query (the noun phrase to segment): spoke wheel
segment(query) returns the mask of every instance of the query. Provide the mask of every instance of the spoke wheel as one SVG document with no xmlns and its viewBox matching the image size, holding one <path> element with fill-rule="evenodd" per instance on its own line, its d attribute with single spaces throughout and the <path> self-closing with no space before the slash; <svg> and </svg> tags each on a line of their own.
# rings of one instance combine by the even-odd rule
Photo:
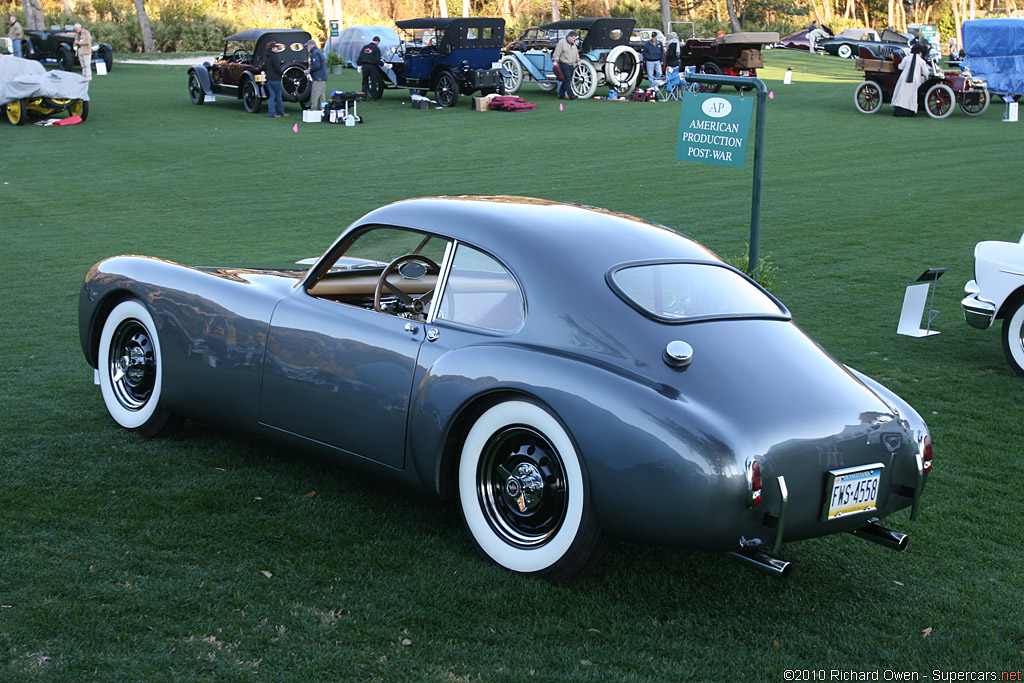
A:
<svg viewBox="0 0 1024 683">
<path fill-rule="evenodd" d="M 100 338 L 98 360 L 101 392 L 108 412 L 119 425 L 147 436 L 155 436 L 167 433 L 177 427 L 181 420 L 159 405 L 164 381 L 161 351 L 155 324 L 148 310 L 139 301 L 125 301 L 115 307 L 104 323 Z"/>
<path fill-rule="evenodd" d="M 576 97 L 583 99 L 591 99 L 596 91 L 598 78 L 596 70 L 594 66 L 589 60 L 582 59 L 573 71 L 571 86 L 571 90 Z"/>
<path fill-rule="evenodd" d="M 282 83 L 284 99 L 291 102 L 299 102 L 308 99 L 312 85 L 303 68 L 297 65 L 293 65 L 285 69 L 282 75 Z"/>
<path fill-rule="evenodd" d="M 501 60 L 502 67 L 512 75 L 503 79 L 505 92 L 511 94 L 517 92 L 521 86 L 523 81 L 523 68 L 518 59 L 512 56 L 508 56 Z"/>
<path fill-rule="evenodd" d="M 620 45 L 615 48 L 607 55 L 605 63 L 605 78 L 608 85 L 619 92 L 623 92 L 634 87 L 640 70 L 639 58 L 635 50 L 627 45 Z"/>
<path fill-rule="evenodd" d="M 196 105 L 202 105 L 205 101 L 205 94 L 199 78 L 197 74 L 193 72 L 188 76 L 188 89 L 191 102 Z"/>
<path fill-rule="evenodd" d="M 540 405 L 526 401 L 515 400 L 501 403 L 484 412 L 476 421 L 466 437 L 459 466 L 459 496 L 464 519 L 474 541 L 482 554 L 498 564 L 518 573 L 538 575 L 556 583 L 570 580 L 595 565 L 608 547 L 598 525 L 589 496 L 588 477 L 571 439 L 557 419 Z"/>
<path fill-rule="evenodd" d="M 248 79 L 243 86 L 242 97 L 244 107 L 246 112 L 254 114 L 259 112 L 262 100 L 259 95 L 254 82 Z"/>
<path fill-rule="evenodd" d="M 1012 303 L 1003 321 L 1002 332 L 1002 340 L 1004 353 L 1012 369 L 1019 375 L 1024 376 L 1024 297 L 1018 296 L 1014 303 Z"/>
<path fill-rule="evenodd" d="M 931 118 L 942 119 L 948 117 L 952 111 L 955 100 L 955 95 L 950 87 L 942 83 L 937 83 L 929 88 L 925 96 L 925 109 Z"/>
<path fill-rule="evenodd" d="M 855 93 L 855 106 L 861 113 L 868 114 L 872 114 L 876 113 L 881 109 L 883 102 L 883 95 L 880 86 L 873 81 L 865 81 L 857 86 Z"/>
<path fill-rule="evenodd" d="M 990 103 L 990 95 L 986 86 L 979 90 L 974 90 L 962 93 L 960 97 L 959 106 L 962 111 L 967 115 L 972 116 L 976 116 L 980 115 L 986 111 Z"/>
<path fill-rule="evenodd" d="M 6 104 L 6 114 L 8 122 L 12 125 L 23 125 L 27 115 L 27 105 L 25 99 L 17 99 Z"/>
<path fill-rule="evenodd" d="M 721 75 L 721 69 L 716 62 L 708 62 L 701 66 L 701 72 L 706 74 Z M 721 88 L 721 83 L 709 84 L 704 84 L 705 88 L 704 92 L 713 93 L 717 93 Z"/>
<path fill-rule="evenodd" d="M 74 101 L 68 108 L 68 112 L 69 116 L 79 116 L 83 121 L 87 120 L 89 113 L 89 101 L 79 99 Z"/>
<path fill-rule="evenodd" d="M 58 68 L 65 71 L 72 71 L 74 66 L 74 59 L 70 49 L 61 49 L 58 54 L 57 60 Z"/>
<path fill-rule="evenodd" d="M 456 104 L 460 94 L 458 83 L 452 73 L 445 71 L 437 78 L 435 93 L 438 104 L 443 107 L 450 107 Z"/>
</svg>

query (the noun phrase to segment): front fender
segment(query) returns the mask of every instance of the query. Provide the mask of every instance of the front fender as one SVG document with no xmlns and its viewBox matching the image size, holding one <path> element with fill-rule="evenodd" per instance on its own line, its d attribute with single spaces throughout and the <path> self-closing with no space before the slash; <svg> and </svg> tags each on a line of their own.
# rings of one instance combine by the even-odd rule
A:
<svg viewBox="0 0 1024 683">
<path fill-rule="evenodd" d="M 746 485 L 741 458 L 711 417 L 673 388 L 610 365 L 602 365 L 587 358 L 549 353 L 524 347 L 487 345 L 458 349 L 441 356 L 426 371 L 416 391 L 409 427 L 411 462 L 424 486 L 437 492 L 445 490 L 445 478 L 457 465 L 463 438 L 476 415 L 494 402 L 516 396 L 539 400 L 564 423 L 576 443 L 589 477 L 594 506 L 602 527 L 610 536 L 641 542 L 715 550 L 730 550 L 753 521 L 745 505 Z"/>
<path fill-rule="evenodd" d="M 547 80 L 551 77 L 544 73 L 534 65 L 532 61 L 525 56 L 521 51 L 509 51 L 505 55 L 514 57 L 527 72 L 534 81 L 543 81 Z"/>
<path fill-rule="evenodd" d="M 201 85 L 206 95 L 214 95 L 212 88 L 212 81 L 208 69 L 204 66 L 199 65 L 190 67 L 188 74 L 195 74 L 198 78 Z"/>
</svg>

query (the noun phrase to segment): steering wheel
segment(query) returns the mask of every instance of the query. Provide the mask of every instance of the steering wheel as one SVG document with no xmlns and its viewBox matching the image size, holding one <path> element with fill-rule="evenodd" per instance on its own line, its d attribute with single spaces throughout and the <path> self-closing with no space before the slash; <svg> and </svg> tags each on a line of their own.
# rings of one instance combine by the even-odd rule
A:
<svg viewBox="0 0 1024 683">
<path fill-rule="evenodd" d="M 243 49 L 237 49 L 232 53 L 232 57 L 236 62 L 243 63 L 247 63 L 251 61 L 251 56 L 247 50 Z"/>
<path fill-rule="evenodd" d="M 385 287 L 398 298 L 405 312 L 421 315 L 425 313 L 435 290 L 435 287 L 417 297 L 411 296 L 392 283 L 387 281 L 388 276 L 397 271 L 399 267 L 407 263 L 417 261 L 423 263 L 427 268 L 425 275 L 433 272 L 436 276 L 440 271 L 440 267 L 431 259 L 425 256 L 417 254 L 407 254 L 397 258 L 387 265 L 379 277 L 374 292 L 374 310 L 381 312 L 386 312 L 382 305 L 382 295 Z"/>
</svg>

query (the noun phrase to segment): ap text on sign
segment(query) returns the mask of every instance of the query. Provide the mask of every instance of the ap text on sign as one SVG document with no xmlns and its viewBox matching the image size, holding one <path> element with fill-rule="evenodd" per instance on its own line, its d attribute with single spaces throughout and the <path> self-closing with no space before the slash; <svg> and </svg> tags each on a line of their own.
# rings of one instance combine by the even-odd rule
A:
<svg viewBox="0 0 1024 683">
<path fill-rule="evenodd" d="M 677 160 L 741 167 L 744 167 L 754 98 L 744 98 L 711 94 L 685 95 L 683 102 L 676 151 Z"/>
</svg>

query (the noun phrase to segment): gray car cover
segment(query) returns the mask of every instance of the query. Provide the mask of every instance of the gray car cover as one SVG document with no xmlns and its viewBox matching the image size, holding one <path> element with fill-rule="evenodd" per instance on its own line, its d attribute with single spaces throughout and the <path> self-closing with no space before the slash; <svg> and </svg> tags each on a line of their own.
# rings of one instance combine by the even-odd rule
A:
<svg viewBox="0 0 1024 683">
<path fill-rule="evenodd" d="M 0 56 L 0 106 L 22 98 L 45 97 L 56 99 L 74 99 L 89 100 L 88 89 L 89 82 L 80 74 L 56 70 L 47 72 L 44 66 L 37 61 L 18 58 L 10 55 Z"/>
</svg>

